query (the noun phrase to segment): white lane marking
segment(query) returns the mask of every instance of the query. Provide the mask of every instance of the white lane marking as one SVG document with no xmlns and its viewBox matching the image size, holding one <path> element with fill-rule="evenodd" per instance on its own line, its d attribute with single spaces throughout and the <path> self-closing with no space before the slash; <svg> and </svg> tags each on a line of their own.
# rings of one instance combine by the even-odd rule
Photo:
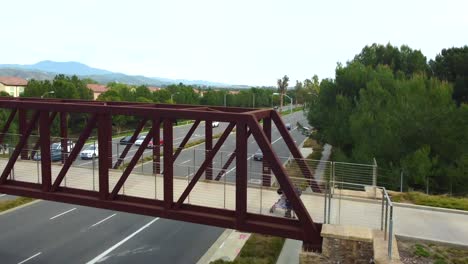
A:
<svg viewBox="0 0 468 264">
<path fill-rule="evenodd" d="M 93 227 L 94 227 L 106 221 L 116 215 L 116 213 L 113 213 L 115 214 L 108 216 L 110 217 L 105 218 L 102 220 L 90 226 Z"/>
<path fill-rule="evenodd" d="M 136 235 L 148 227 L 156 221 L 159 220 L 159 217 L 154 219 L 136 231 L 119 242 L 102 253 L 93 259 L 86 263 L 89 264 L 93 264 L 98 262 L 108 254 L 117 248 Z"/>
<path fill-rule="evenodd" d="M 6 196 L 6 194 L 0 194 L 0 197 Z"/>
<path fill-rule="evenodd" d="M 281 139 L 283 138 L 281 137 L 277 139 L 270 144 L 274 144 Z"/>
<path fill-rule="evenodd" d="M 69 210 L 59 214 L 50 218 L 49 220 L 52 220 L 63 215 L 68 213 L 77 209 L 78 208 L 73 208 Z"/>
<path fill-rule="evenodd" d="M 220 246 L 219 248 L 222 248 L 224 246 L 225 242 L 223 242 Z"/>
<path fill-rule="evenodd" d="M 192 160 L 187 160 L 181 163 L 180 162 L 180 166 L 182 164 L 184 164 L 191 161 Z"/>
<path fill-rule="evenodd" d="M 42 252 L 38 252 L 38 253 L 20 262 L 17 263 L 20 264 L 21 264 L 26 262 L 34 258 L 35 257 L 39 256 L 41 253 Z"/>
</svg>

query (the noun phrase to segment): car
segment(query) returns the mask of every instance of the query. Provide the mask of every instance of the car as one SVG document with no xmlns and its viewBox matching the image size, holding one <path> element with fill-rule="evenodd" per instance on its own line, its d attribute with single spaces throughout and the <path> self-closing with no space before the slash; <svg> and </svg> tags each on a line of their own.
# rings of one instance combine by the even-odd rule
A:
<svg viewBox="0 0 468 264">
<path fill-rule="evenodd" d="M 135 146 L 141 146 L 146 136 L 147 135 L 143 135 L 139 137 L 135 142 Z M 153 140 L 151 140 L 148 144 L 147 148 L 153 148 L 154 144 L 153 145 Z M 160 140 L 159 145 L 162 146 L 163 144 L 163 140 Z"/>
<path fill-rule="evenodd" d="M 310 128 L 306 126 L 305 126 L 303 127 L 302 128 L 302 134 L 306 136 L 310 136 L 311 134 L 311 128 Z"/>
<path fill-rule="evenodd" d="M 262 161 L 263 159 L 263 153 L 260 149 L 258 150 L 257 150 L 253 157 L 254 160 L 257 161 Z"/>
<path fill-rule="evenodd" d="M 291 130 L 292 127 L 290 123 L 289 123 L 285 124 L 285 125 L 287 129 L 287 130 Z"/>
<path fill-rule="evenodd" d="M 139 136 L 135 142 L 135 146 L 140 146 L 143 142 L 146 136 L 147 135 L 141 135 L 143 136 Z"/>
<path fill-rule="evenodd" d="M 84 160 L 87 159 L 97 158 L 99 154 L 98 149 L 98 145 L 94 144 L 90 144 L 92 145 L 88 145 L 84 150 L 80 152 L 80 158 Z"/>
<path fill-rule="evenodd" d="M 151 140 L 148 144 L 147 148 L 153 148 L 154 147 L 153 140 Z M 159 146 L 163 146 L 163 140 L 160 140 L 159 145 Z"/>
<path fill-rule="evenodd" d="M 127 136 L 123 137 L 120 141 L 120 145 L 126 145 L 130 144 L 130 139 L 131 141 L 132 136 Z"/>
<path fill-rule="evenodd" d="M 213 129 L 215 127 L 219 127 L 219 122 L 217 121 L 213 121 L 212 124 Z"/>
<path fill-rule="evenodd" d="M 274 110 L 278 110 L 278 106 L 274 106 Z"/>
<path fill-rule="evenodd" d="M 57 150 L 61 151 L 62 149 L 61 142 L 55 142 L 57 143 L 52 143 L 51 146 L 51 150 Z M 75 145 L 73 141 L 69 140 L 67 142 L 67 151 L 65 152 L 71 152 L 71 151 L 74 146 Z"/>
<path fill-rule="evenodd" d="M 51 149 L 51 161 L 60 161 L 62 157 L 62 153 L 61 150 L 53 149 Z M 40 161 L 41 159 L 41 154 L 39 152 L 35 152 L 37 153 L 31 158 L 36 161 Z"/>
</svg>

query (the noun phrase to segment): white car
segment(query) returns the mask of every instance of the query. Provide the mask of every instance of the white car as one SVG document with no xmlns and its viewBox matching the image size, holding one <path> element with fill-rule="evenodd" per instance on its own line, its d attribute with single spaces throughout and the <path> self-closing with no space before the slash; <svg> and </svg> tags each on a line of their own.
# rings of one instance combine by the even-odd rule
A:
<svg viewBox="0 0 468 264">
<path fill-rule="evenodd" d="M 212 123 L 212 127 L 219 127 L 219 122 L 217 121 L 213 121 Z"/>
<path fill-rule="evenodd" d="M 139 136 L 137 140 L 135 142 L 135 146 L 139 146 L 142 145 L 143 142 L 146 136 L 147 135 L 141 135 L 143 136 Z"/>
<path fill-rule="evenodd" d="M 80 154 L 80 158 L 84 160 L 87 159 L 97 158 L 99 156 L 98 151 L 98 145 L 92 144 L 90 145 L 88 145 Z"/>
</svg>

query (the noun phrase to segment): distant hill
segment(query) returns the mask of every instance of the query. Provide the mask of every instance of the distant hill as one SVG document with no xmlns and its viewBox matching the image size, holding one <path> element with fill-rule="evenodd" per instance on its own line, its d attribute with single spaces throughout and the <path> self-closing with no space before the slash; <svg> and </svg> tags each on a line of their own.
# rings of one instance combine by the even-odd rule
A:
<svg viewBox="0 0 468 264">
<path fill-rule="evenodd" d="M 57 74 L 74 75 L 80 76 L 80 78 L 90 78 L 102 84 L 106 84 L 110 82 L 115 82 L 124 83 L 132 85 L 141 85 L 164 86 L 172 84 L 183 83 L 187 85 L 212 86 L 217 87 L 224 87 L 229 88 L 233 87 L 240 88 L 246 88 L 251 87 L 246 85 L 232 85 L 223 83 L 198 80 L 175 79 L 171 79 L 155 77 L 148 77 L 136 75 L 128 75 L 90 67 L 84 64 L 77 62 L 57 62 L 46 60 L 31 65 L 9 64 L 0 64 L 0 75 L 5 75 L 21 77 L 27 79 L 36 79 L 40 80 L 53 79 Z"/>
</svg>

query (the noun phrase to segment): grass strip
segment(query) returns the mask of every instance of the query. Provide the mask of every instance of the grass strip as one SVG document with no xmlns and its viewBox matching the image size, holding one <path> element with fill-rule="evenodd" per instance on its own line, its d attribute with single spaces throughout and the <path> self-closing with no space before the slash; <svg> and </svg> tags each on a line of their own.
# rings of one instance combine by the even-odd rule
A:
<svg viewBox="0 0 468 264">
<path fill-rule="evenodd" d="M 256 234 L 252 234 L 243 247 L 237 257 L 234 261 L 217 260 L 210 263 L 215 264 L 224 264 L 228 263 L 239 264 L 249 263 L 270 264 L 274 264 L 276 263 L 285 241 L 284 238 L 265 235 Z"/>
<path fill-rule="evenodd" d="M 26 204 L 35 200 L 35 199 L 27 197 L 18 197 L 18 198 L 11 200 L 0 201 L 0 212 L 2 212 L 10 209 L 16 207 Z"/>
<path fill-rule="evenodd" d="M 429 195 L 419 192 L 406 192 L 408 193 L 391 192 L 392 201 L 397 202 L 408 203 L 427 206 L 463 210 L 468 211 L 468 198 L 464 197 L 450 197 L 446 195 Z"/>
</svg>

